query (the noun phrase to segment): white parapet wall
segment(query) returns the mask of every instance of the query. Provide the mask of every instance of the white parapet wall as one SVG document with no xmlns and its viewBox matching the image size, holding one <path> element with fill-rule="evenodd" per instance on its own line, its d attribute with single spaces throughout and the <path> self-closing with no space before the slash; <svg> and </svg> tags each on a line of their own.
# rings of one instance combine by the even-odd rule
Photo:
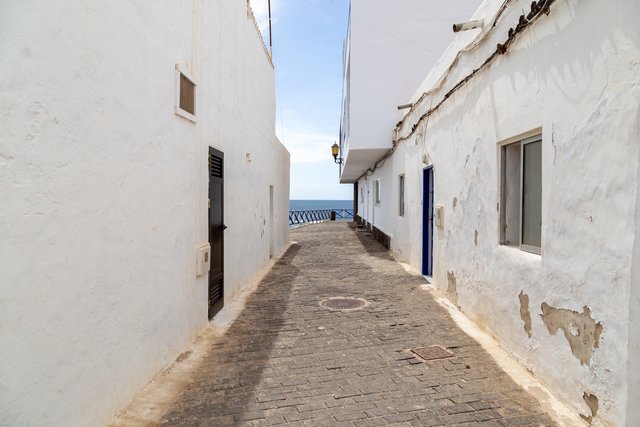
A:
<svg viewBox="0 0 640 427">
<path fill-rule="evenodd" d="M 510 28 L 516 27 L 523 12 L 529 15 L 531 1 L 508 1 L 494 28 L 492 22 L 504 2 L 486 0 L 472 19 L 485 19 L 485 29 L 460 33 L 414 96 L 415 108 L 404 112 L 403 123 L 397 129 L 397 148 L 378 169 L 359 180 L 359 214 L 391 237 L 391 250 L 418 270 L 422 269 L 423 217 L 423 168 L 432 165 L 435 179 L 434 200 L 443 215 L 443 225 L 434 229 L 433 281 L 463 312 L 490 334 L 558 396 L 595 425 L 638 426 L 638 334 L 633 332 L 638 318 L 638 177 L 640 161 L 640 34 L 636 21 L 640 13 L 640 3 L 634 1 L 558 0 L 515 38 L 505 51 L 473 75 L 429 116 L 427 112 L 439 103 L 452 88 L 479 67 L 508 37 Z M 501 144 L 522 139 L 541 133 L 542 195 L 541 255 L 500 244 Z M 398 216 L 398 175 L 405 174 L 405 217 Z M 381 179 L 381 204 L 375 205 L 373 181 Z M 452 63 L 451 71 L 445 81 L 440 80 Z"/>
<path fill-rule="evenodd" d="M 242 290 L 243 284 L 288 243 L 289 153 L 275 138 L 275 104 L 274 71 L 245 1 L 82 2 L 37 0 L 29 2 L 0 2 L 0 130 L 0 378 L 0 426 L 103 426 L 159 372 L 173 361 L 207 322 L 207 275 L 196 278 L 196 248 L 208 242 L 208 147 L 225 152 L 225 299 L 229 299 Z M 195 122 L 176 114 L 176 64 L 196 82 Z"/>
</svg>

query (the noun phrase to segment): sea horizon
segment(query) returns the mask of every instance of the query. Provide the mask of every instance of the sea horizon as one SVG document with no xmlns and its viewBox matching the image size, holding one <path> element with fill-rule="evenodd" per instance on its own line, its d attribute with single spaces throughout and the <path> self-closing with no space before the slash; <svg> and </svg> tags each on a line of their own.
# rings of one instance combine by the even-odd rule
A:
<svg viewBox="0 0 640 427">
<path fill-rule="evenodd" d="M 336 199 L 332 200 L 322 199 L 290 199 L 289 204 L 289 210 L 303 210 L 326 209 L 353 209 L 353 200 L 346 199 Z"/>
</svg>

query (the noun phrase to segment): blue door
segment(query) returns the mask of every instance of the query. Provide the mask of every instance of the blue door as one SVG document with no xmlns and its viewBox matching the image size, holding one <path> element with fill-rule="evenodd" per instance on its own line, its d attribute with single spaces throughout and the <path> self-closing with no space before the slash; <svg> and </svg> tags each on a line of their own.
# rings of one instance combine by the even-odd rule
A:
<svg viewBox="0 0 640 427">
<path fill-rule="evenodd" d="M 423 170 L 423 227 L 422 274 L 426 276 L 432 276 L 433 260 L 433 240 L 434 210 L 433 203 L 434 199 L 433 172 L 433 167 L 428 167 Z"/>
</svg>

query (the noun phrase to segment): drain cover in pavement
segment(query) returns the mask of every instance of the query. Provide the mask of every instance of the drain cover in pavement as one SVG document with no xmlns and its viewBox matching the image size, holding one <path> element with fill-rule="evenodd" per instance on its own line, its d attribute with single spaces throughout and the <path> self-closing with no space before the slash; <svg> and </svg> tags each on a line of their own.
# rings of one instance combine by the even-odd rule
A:
<svg viewBox="0 0 640 427">
<path fill-rule="evenodd" d="M 359 298 L 345 297 L 334 297 L 323 300 L 320 303 L 321 306 L 330 310 L 335 310 L 344 311 L 360 309 L 368 304 L 365 300 Z"/>
<path fill-rule="evenodd" d="M 411 349 L 411 353 L 412 352 L 424 360 L 432 360 L 453 357 L 454 355 L 440 346 L 430 346 L 428 347 L 423 347 L 419 348 Z"/>
</svg>

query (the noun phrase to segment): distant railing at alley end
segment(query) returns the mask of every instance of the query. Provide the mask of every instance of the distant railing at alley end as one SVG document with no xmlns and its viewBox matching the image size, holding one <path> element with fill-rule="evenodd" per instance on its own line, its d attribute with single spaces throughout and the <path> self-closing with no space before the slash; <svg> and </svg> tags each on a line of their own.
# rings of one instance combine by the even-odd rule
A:
<svg viewBox="0 0 640 427">
<path fill-rule="evenodd" d="M 295 228 L 307 224 L 324 222 L 333 220 L 342 221 L 353 220 L 353 209 L 323 209 L 301 210 L 293 210 L 289 211 L 289 228 Z"/>
</svg>

